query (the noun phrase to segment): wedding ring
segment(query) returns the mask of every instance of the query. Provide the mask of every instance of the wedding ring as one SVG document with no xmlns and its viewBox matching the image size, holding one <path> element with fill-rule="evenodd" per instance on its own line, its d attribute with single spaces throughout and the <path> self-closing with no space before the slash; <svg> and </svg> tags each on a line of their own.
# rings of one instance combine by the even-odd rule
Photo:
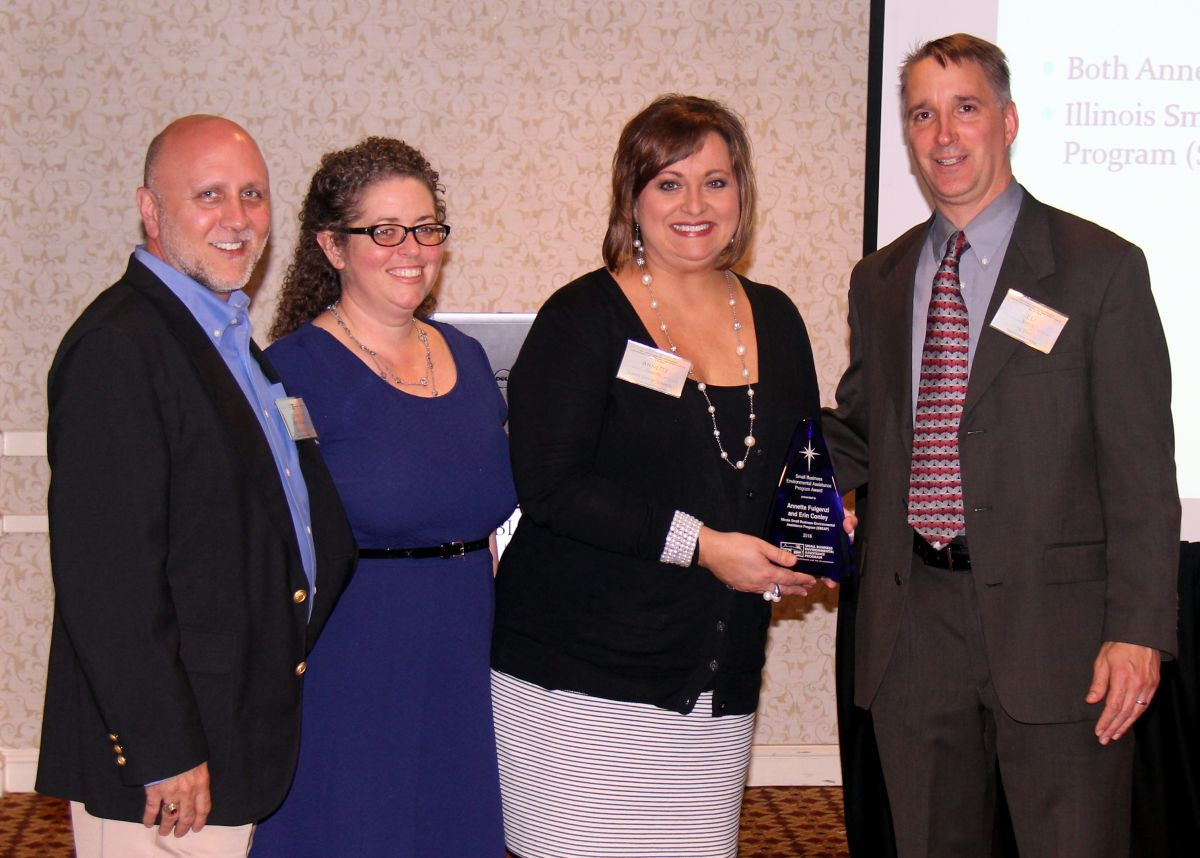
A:
<svg viewBox="0 0 1200 858">
<path fill-rule="evenodd" d="M 775 583 L 772 590 L 764 591 L 762 594 L 764 601 L 779 602 L 781 599 L 781 592 L 779 584 Z"/>
<path fill-rule="evenodd" d="M 175 816 L 178 812 L 178 807 L 176 803 L 170 801 L 165 807 L 166 813 L 171 816 Z"/>
<path fill-rule="evenodd" d="M 1147 705 L 1147 701 L 1142 700 L 1141 699 L 1137 699 L 1134 704 L 1143 706 Z"/>
</svg>

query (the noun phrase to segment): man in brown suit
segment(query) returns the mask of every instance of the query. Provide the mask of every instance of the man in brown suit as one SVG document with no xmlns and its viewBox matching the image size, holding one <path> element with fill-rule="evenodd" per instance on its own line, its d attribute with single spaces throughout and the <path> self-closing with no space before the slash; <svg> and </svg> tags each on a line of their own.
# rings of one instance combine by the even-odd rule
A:
<svg viewBox="0 0 1200 858">
<path fill-rule="evenodd" d="M 1014 181 L 1007 151 L 1019 129 L 1004 54 L 988 42 L 960 34 L 928 42 L 907 58 L 900 75 L 906 137 L 914 165 L 936 209 L 935 216 L 856 265 L 850 288 L 851 360 L 825 428 L 844 490 L 867 485 L 871 497 L 864 513 L 855 648 L 855 703 L 872 711 L 901 856 L 983 856 L 989 852 L 997 767 L 1003 784 L 1022 856 L 1128 856 L 1133 724 L 1155 695 L 1161 658 L 1175 650 L 1180 509 L 1175 480 L 1168 354 L 1140 249 L 1100 227 L 1040 203 Z M 957 333 L 948 335 L 963 359 L 958 385 L 936 377 L 945 346 L 925 339 L 948 282 L 960 297 Z M 923 456 L 926 419 L 952 421 L 935 447 L 943 460 L 928 468 L 914 454 L 914 420 Z"/>
</svg>

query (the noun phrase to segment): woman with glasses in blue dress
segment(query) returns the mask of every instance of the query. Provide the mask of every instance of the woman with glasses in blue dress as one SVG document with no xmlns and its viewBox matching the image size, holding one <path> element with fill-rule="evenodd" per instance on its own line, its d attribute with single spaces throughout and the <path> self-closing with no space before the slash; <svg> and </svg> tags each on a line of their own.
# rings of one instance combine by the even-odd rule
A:
<svg viewBox="0 0 1200 858">
<path fill-rule="evenodd" d="M 504 852 L 489 676 L 489 649 L 494 607 L 495 530 L 516 506 L 504 430 L 505 406 L 480 343 L 428 315 L 449 231 L 439 177 L 421 153 L 397 139 L 370 137 L 354 147 L 324 155 L 303 204 L 299 242 L 284 284 L 271 334 L 279 340 L 266 351 L 291 396 L 302 397 L 360 545 L 359 567 L 307 663 L 300 757 L 294 784 L 281 810 L 258 827 L 252 856 L 402 856 L 408 858 L 502 857 Z"/>
</svg>

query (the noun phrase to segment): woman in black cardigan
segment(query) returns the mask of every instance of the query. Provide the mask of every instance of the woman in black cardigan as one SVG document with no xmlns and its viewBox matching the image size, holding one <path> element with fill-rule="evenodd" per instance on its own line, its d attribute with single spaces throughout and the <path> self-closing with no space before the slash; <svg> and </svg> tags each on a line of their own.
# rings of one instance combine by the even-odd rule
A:
<svg viewBox="0 0 1200 858">
<path fill-rule="evenodd" d="M 511 453 L 523 518 L 499 566 L 493 681 L 508 847 L 523 858 L 565 855 L 733 855 L 772 601 L 782 594 L 805 595 L 816 581 L 791 569 L 793 555 L 760 539 L 792 431 L 802 417 L 819 418 L 819 396 L 808 336 L 796 308 L 782 292 L 731 273 L 750 243 L 755 197 L 749 142 L 739 118 L 723 106 L 704 99 L 670 94 L 655 101 L 625 126 L 614 159 L 612 208 L 603 250 L 606 266 L 559 289 L 544 305 L 509 376 Z"/>
</svg>

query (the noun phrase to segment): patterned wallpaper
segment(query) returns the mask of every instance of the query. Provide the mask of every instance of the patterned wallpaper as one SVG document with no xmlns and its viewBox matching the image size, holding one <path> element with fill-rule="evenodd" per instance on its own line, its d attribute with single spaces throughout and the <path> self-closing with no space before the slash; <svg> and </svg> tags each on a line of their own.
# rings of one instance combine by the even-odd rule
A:
<svg viewBox="0 0 1200 858">
<path fill-rule="evenodd" d="M 76 313 L 119 274 L 140 232 L 133 198 L 147 141 L 172 117 L 195 112 L 222 113 L 244 124 L 259 141 L 272 171 L 274 236 L 255 286 L 254 323 L 264 332 L 294 239 L 298 204 L 320 154 L 376 133 L 399 136 L 423 149 L 442 174 L 455 236 L 439 288 L 441 310 L 533 311 L 556 286 L 599 265 L 612 152 L 622 124 L 657 94 L 675 90 L 722 99 L 746 117 L 754 144 L 762 202 L 758 237 L 744 273 L 787 290 L 808 322 L 826 401 L 846 361 L 845 287 L 860 247 L 868 0 L 641 0 L 482 0 L 478 3 L 327 0 L 164 2 L 160 0 L 8 0 L 0 10 L 0 113 L 0 430 L 42 430 L 45 423 L 44 379 L 54 347 Z M 45 535 L 0 533 L 0 748 L 30 748 L 37 744 L 51 600 Z M 777 744 L 819 744 L 837 741 L 831 673 L 836 599 L 780 606 L 773 633 L 757 741 Z M 44 459 L 0 457 L 0 513 L 43 514 L 47 475 Z"/>
</svg>

